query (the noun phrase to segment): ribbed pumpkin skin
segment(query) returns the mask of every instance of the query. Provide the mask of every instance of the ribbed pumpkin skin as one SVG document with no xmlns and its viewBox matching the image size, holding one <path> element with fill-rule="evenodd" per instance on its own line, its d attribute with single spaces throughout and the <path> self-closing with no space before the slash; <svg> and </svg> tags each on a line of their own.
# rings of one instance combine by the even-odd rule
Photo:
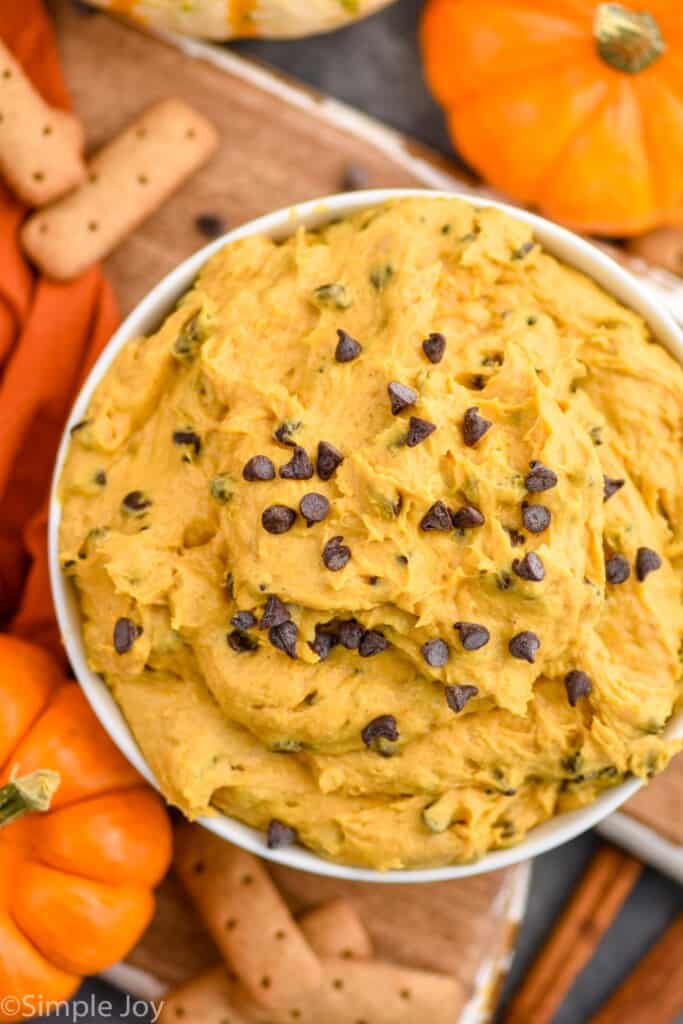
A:
<svg viewBox="0 0 683 1024">
<path fill-rule="evenodd" d="M 171 851 L 170 823 L 160 800 L 121 755 L 99 725 L 77 684 L 66 681 L 50 655 L 33 645 L 0 634 L 0 786 L 19 772 L 23 776 L 43 768 L 59 772 L 61 780 L 48 813 L 31 813 L 0 828 L 0 1022 L 30 1018 L 49 1002 L 69 998 L 85 975 L 98 971 L 123 958 L 145 930 L 154 910 L 153 889 L 168 869 Z"/>
<path fill-rule="evenodd" d="M 268 38 L 300 37 L 333 30 L 365 16 L 388 4 L 394 0 L 88 0 L 97 6 L 126 15 L 149 26 L 186 35 L 218 40 L 249 36 Z"/>
<path fill-rule="evenodd" d="M 450 133 L 457 151 L 492 185 L 522 204 L 538 207 L 542 213 L 577 230 L 615 236 L 634 235 L 665 224 L 683 225 L 683 10 L 679 0 L 626 0 L 618 5 L 579 0 L 427 0 L 421 24 L 421 43 L 427 82 L 446 113 Z M 617 68 L 601 32 L 611 14 L 627 20 L 636 12 L 647 12 L 658 27 L 665 49 L 656 54 L 645 37 L 637 46 L 626 37 L 616 51 L 617 59 L 628 49 L 641 70 Z"/>
</svg>

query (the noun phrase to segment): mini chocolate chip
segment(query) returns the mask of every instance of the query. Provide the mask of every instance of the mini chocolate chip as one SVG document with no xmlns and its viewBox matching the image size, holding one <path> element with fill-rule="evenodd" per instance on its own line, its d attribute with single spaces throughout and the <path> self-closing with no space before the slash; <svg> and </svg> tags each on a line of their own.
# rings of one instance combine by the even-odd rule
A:
<svg viewBox="0 0 683 1024">
<path fill-rule="evenodd" d="M 609 557 L 606 562 L 605 567 L 606 581 L 611 584 L 620 584 L 625 582 L 630 576 L 630 566 L 627 559 L 624 556 L 616 554 Z"/>
<path fill-rule="evenodd" d="M 86 0 L 72 0 L 72 6 L 77 14 L 86 17 L 95 15 L 99 13 L 91 4 L 86 2 Z"/>
<path fill-rule="evenodd" d="M 199 313 L 195 313 L 182 327 L 173 344 L 172 353 L 180 362 L 186 364 L 194 360 L 206 336 L 199 319 Z"/>
<path fill-rule="evenodd" d="M 344 457 L 338 449 L 328 442 L 322 441 L 318 443 L 317 453 L 316 468 L 319 478 L 324 481 L 329 480 L 334 474 L 336 470 L 344 461 Z"/>
<path fill-rule="evenodd" d="M 130 514 L 139 515 L 145 512 L 152 504 L 151 500 L 140 490 L 135 490 L 130 492 L 123 498 L 122 505 L 124 511 Z"/>
<path fill-rule="evenodd" d="M 329 513 L 330 508 L 330 504 L 327 498 L 323 495 L 316 492 L 310 492 L 303 496 L 299 505 L 300 512 L 306 521 L 308 528 L 324 520 Z"/>
<path fill-rule="evenodd" d="M 606 475 L 603 475 L 603 501 L 607 501 L 624 486 L 625 480 L 623 479 L 611 478 Z"/>
<path fill-rule="evenodd" d="M 369 173 L 367 168 L 361 164 L 353 163 L 349 163 L 344 168 L 342 179 L 342 187 L 344 191 L 353 191 L 367 189 L 369 182 Z"/>
<path fill-rule="evenodd" d="M 591 693 L 592 689 L 592 682 L 589 676 L 584 672 L 580 670 L 572 670 L 565 675 L 565 684 L 569 702 L 572 707 L 576 706 L 579 699 Z"/>
<path fill-rule="evenodd" d="M 128 618 L 120 617 L 115 624 L 113 634 L 113 641 L 115 650 L 119 654 L 125 654 L 131 650 L 137 638 L 142 634 L 143 630 Z"/>
<path fill-rule="evenodd" d="M 355 619 L 351 619 L 340 621 L 338 629 L 338 635 L 339 641 L 346 649 L 353 650 L 358 649 L 364 634 L 364 627 Z"/>
<path fill-rule="evenodd" d="M 461 643 L 464 649 L 470 651 L 478 650 L 487 644 L 490 639 L 490 634 L 488 629 L 484 626 L 480 624 L 459 621 L 454 624 L 454 628 L 458 631 Z"/>
<path fill-rule="evenodd" d="M 227 635 L 227 643 L 234 652 L 239 653 L 253 652 L 258 649 L 259 643 L 257 639 L 249 636 L 247 633 L 238 628 Z"/>
<path fill-rule="evenodd" d="M 189 430 L 178 430 L 174 431 L 172 436 L 174 444 L 181 446 L 188 446 L 193 448 L 196 456 L 200 453 L 201 447 L 201 439 L 195 431 Z"/>
<path fill-rule="evenodd" d="M 432 434 L 436 429 L 436 425 L 422 418 L 411 416 L 409 422 L 409 427 L 406 442 L 407 447 L 415 447 Z"/>
<path fill-rule="evenodd" d="M 522 518 L 525 528 L 530 532 L 536 534 L 543 532 L 550 524 L 552 516 L 551 512 L 546 506 L 539 504 L 528 504 L 524 503 L 522 507 Z"/>
<path fill-rule="evenodd" d="M 292 435 L 296 433 L 301 428 L 302 424 L 300 421 L 287 421 L 280 425 L 274 432 L 275 439 L 280 443 L 287 446 L 294 446 L 296 443 Z"/>
<path fill-rule="evenodd" d="M 409 560 L 408 556 L 402 554 L 396 555 L 396 562 L 399 564 L 404 566 L 409 564 Z"/>
<path fill-rule="evenodd" d="M 531 252 L 534 247 L 534 242 L 531 239 L 520 246 L 511 253 L 511 260 L 519 260 L 524 258 L 524 256 Z"/>
<path fill-rule="evenodd" d="M 310 479 L 314 473 L 314 469 L 311 461 L 305 449 L 299 446 L 295 446 L 293 455 L 290 461 L 281 467 L 279 473 L 281 478 L 287 479 L 306 480 Z"/>
<path fill-rule="evenodd" d="M 244 479 L 251 482 L 260 481 L 269 481 L 275 479 L 275 468 L 271 459 L 263 455 L 255 455 L 249 459 L 244 466 L 242 475 Z"/>
<path fill-rule="evenodd" d="M 335 358 L 338 363 L 346 363 L 354 360 L 362 353 L 362 347 L 359 342 L 344 330 L 337 329 L 338 340 L 335 351 Z"/>
<path fill-rule="evenodd" d="M 545 576 L 545 569 L 542 560 L 534 551 L 528 553 L 521 559 L 515 559 L 512 564 L 513 571 L 522 579 L 529 581 L 538 582 L 542 581 Z"/>
<path fill-rule="evenodd" d="M 107 473 L 103 470 L 98 470 L 94 476 L 94 482 L 99 486 L 106 486 L 107 482 Z"/>
<path fill-rule="evenodd" d="M 399 738 L 399 732 L 395 716 L 386 714 L 379 716 L 370 721 L 361 732 L 361 736 L 364 743 L 368 748 L 372 748 L 376 747 L 377 742 L 381 740 L 386 740 L 390 742 L 396 742 Z"/>
<path fill-rule="evenodd" d="M 432 332 L 422 343 L 422 347 L 426 356 L 431 363 L 436 364 L 442 360 L 446 349 L 446 338 L 442 333 L 436 332 Z"/>
<path fill-rule="evenodd" d="M 488 367 L 494 366 L 499 367 L 503 365 L 504 357 L 502 352 L 489 352 L 482 360 L 482 365 Z"/>
<path fill-rule="evenodd" d="M 417 392 L 412 388 L 398 382 L 391 382 L 387 388 L 390 400 L 392 414 L 396 415 L 405 409 L 412 406 L 417 402 L 418 396 Z"/>
<path fill-rule="evenodd" d="M 240 610 L 230 619 L 230 623 L 238 629 L 243 630 L 247 630 L 256 626 L 257 620 L 255 616 L 251 611 L 245 610 Z"/>
<path fill-rule="evenodd" d="M 653 550 L 646 547 L 639 547 L 637 551 L 636 560 L 636 573 L 638 580 L 642 582 L 650 573 L 661 568 L 662 562 L 661 557 Z"/>
<path fill-rule="evenodd" d="M 267 600 L 263 615 L 258 627 L 262 630 L 278 625 L 290 620 L 291 616 L 289 611 L 285 604 L 275 595 L 270 595 Z"/>
<path fill-rule="evenodd" d="M 298 634 L 298 629 L 294 622 L 290 621 L 286 621 L 271 627 L 269 631 L 269 639 L 272 645 L 285 653 L 292 659 L 296 659 L 296 645 Z"/>
<path fill-rule="evenodd" d="M 470 447 L 474 446 L 492 426 L 492 422 L 487 420 L 480 415 L 478 407 L 472 407 L 467 409 L 464 415 L 462 428 L 464 443 Z"/>
<path fill-rule="evenodd" d="M 509 527 L 503 527 L 509 536 L 510 542 L 513 547 L 524 545 L 526 539 L 523 533 L 522 533 L 515 528 Z"/>
<path fill-rule="evenodd" d="M 484 389 L 487 382 L 486 377 L 481 374 L 474 374 L 470 379 L 469 387 L 474 390 L 480 391 Z"/>
<path fill-rule="evenodd" d="M 315 625 L 315 638 L 309 645 L 312 650 L 318 655 L 321 660 L 325 660 L 333 648 L 339 641 L 332 625 L 319 623 Z"/>
<path fill-rule="evenodd" d="M 445 689 L 446 700 L 449 708 L 457 713 L 463 710 L 467 702 L 478 694 L 478 688 L 471 685 L 447 685 Z"/>
<path fill-rule="evenodd" d="M 227 224 L 220 216 L 212 214 L 200 214 L 195 219 L 195 226 L 200 233 L 211 239 L 217 238 L 226 233 L 227 228 Z"/>
<path fill-rule="evenodd" d="M 540 648 L 540 641 L 538 637 L 534 632 L 528 631 L 524 631 L 513 636 L 509 642 L 509 649 L 510 653 L 514 658 L 526 661 L 533 664 L 535 660 L 535 656 Z"/>
<path fill-rule="evenodd" d="M 452 513 L 452 519 L 453 525 L 456 529 L 463 530 L 481 526 L 485 523 L 485 518 L 482 512 L 476 506 L 470 505 L 465 505 Z"/>
<path fill-rule="evenodd" d="M 394 266 L 390 263 L 386 263 L 372 268 L 369 274 L 369 280 L 373 287 L 378 291 L 383 291 L 389 284 L 393 278 L 395 273 Z"/>
<path fill-rule="evenodd" d="M 290 530 L 294 523 L 297 515 L 294 510 L 286 506 L 277 504 L 267 507 L 262 514 L 261 521 L 264 529 L 268 532 L 275 535 L 282 534 Z"/>
<path fill-rule="evenodd" d="M 443 667 L 448 662 L 450 653 L 448 645 L 445 641 L 437 638 L 428 641 L 422 645 L 421 650 L 423 658 L 430 667 L 437 668 Z"/>
<path fill-rule="evenodd" d="M 388 648 L 389 644 L 385 637 L 380 631 L 374 630 L 369 630 L 363 633 L 359 646 L 359 653 L 361 657 L 371 657 L 384 651 Z"/>
<path fill-rule="evenodd" d="M 432 505 L 422 519 L 419 525 L 421 530 L 426 531 L 450 531 L 453 527 L 451 512 L 443 501 L 439 500 Z"/>
<path fill-rule="evenodd" d="M 351 558 L 351 552 L 350 548 L 342 543 L 343 536 L 337 536 L 330 539 L 325 545 L 323 549 L 322 558 L 324 564 L 327 569 L 335 572 L 343 569 Z"/>
<path fill-rule="evenodd" d="M 525 479 L 525 484 L 527 491 L 534 493 L 548 490 L 554 488 L 558 482 L 558 478 L 554 471 L 545 466 L 537 460 L 530 461 L 530 470 Z"/>
<path fill-rule="evenodd" d="M 513 583 L 513 579 L 510 573 L 505 571 L 501 571 L 496 574 L 496 585 L 499 590 L 504 592 L 510 589 Z"/>
<path fill-rule="evenodd" d="M 272 850 L 288 847 L 296 843 L 299 838 L 295 829 L 288 826 L 276 819 L 272 819 L 268 825 L 267 836 L 267 847 Z"/>
</svg>

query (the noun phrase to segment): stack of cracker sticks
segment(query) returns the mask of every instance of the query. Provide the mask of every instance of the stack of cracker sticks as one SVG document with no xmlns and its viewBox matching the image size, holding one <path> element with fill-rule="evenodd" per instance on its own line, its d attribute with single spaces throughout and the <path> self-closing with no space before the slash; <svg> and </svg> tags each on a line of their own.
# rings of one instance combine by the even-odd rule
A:
<svg viewBox="0 0 683 1024">
<path fill-rule="evenodd" d="M 295 920 L 261 861 L 199 827 L 183 824 L 176 833 L 175 870 L 221 953 L 224 963 L 190 980 L 164 998 L 159 1019 L 162 1024 L 184 1020 L 197 1024 L 419 1024 L 454 1024 L 464 1000 L 460 984 L 455 978 L 373 959 L 371 940 L 355 910 L 342 899 L 327 903 Z"/>
<path fill-rule="evenodd" d="M 71 279 L 107 255 L 209 158 L 218 145 L 217 133 L 209 121 L 179 98 L 159 101 L 88 161 L 84 157 L 84 131 L 76 116 L 48 105 L 34 87 L 8 49 L 0 41 L 0 173 L 17 196 L 36 211 L 29 216 L 21 231 L 22 246 L 30 260 L 48 276 L 61 280 Z"/>
</svg>

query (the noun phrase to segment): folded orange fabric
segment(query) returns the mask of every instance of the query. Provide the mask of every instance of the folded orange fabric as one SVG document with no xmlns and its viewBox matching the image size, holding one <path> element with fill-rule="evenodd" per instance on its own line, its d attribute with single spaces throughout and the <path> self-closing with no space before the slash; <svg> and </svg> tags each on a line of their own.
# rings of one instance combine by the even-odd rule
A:
<svg viewBox="0 0 683 1024">
<path fill-rule="evenodd" d="M 50 596 L 46 547 L 46 500 L 60 432 L 84 374 L 118 323 L 118 313 L 112 291 L 99 268 L 93 268 L 71 282 L 58 284 L 35 273 L 27 264 L 19 247 L 18 230 L 27 210 L 0 182 L 0 627 L 46 645 L 63 658 Z M 20 3 L 0 3 L 0 36 L 49 103 L 68 110 L 69 104 L 52 30 L 41 0 L 24 0 Z"/>
</svg>

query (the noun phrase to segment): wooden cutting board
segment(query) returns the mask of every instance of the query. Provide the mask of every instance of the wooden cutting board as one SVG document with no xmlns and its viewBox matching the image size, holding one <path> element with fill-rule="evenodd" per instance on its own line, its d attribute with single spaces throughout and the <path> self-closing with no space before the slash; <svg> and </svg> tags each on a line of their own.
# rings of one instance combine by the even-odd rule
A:
<svg viewBox="0 0 683 1024">
<path fill-rule="evenodd" d="M 485 194 L 483 190 L 440 156 L 359 113 L 228 51 L 187 40 L 174 42 L 149 36 L 104 14 L 82 14 L 70 0 L 52 0 L 59 47 L 76 109 L 85 124 L 89 147 L 97 147 L 153 101 L 177 93 L 212 119 L 222 136 L 217 156 L 105 262 L 124 314 L 166 273 L 207 241 L 195 225 L 198 215 L 213 214 L 232 227 L 272 209 L 341 190 L 349 165 L 364 168 L 368 187 L 419 185 Z M 495 979 L 514 940 L 514 925 L 523 908 L 528 869 L 524 866 L 463 881 L 426 886 L 391 886 L 347 884 L 276 868 L 272 869 L 295 911 L 342 892 L 358 905 L 382 956 L 457 973 L 474 1000 L 464 1012 L 462 1021 L 483 1021 L 482 1006 L 490 1005 Z M 157 918 L 119 977 L 132 989 L 158 992 L 217 959 L 214 948 L 171 878 L 161 889 Z M 672 815 L 665 805 L 681 791 L 665 777 L 648 788 L 648 797 L 633 801 L 633 814 L 647 815 L 649 827 L 667 829 Z M 621 258 L 683 319 L 683 281 L 619 254 Z M 654 795 L 665 788 L 670 795 L 659 801 Z"/>
</svg>

